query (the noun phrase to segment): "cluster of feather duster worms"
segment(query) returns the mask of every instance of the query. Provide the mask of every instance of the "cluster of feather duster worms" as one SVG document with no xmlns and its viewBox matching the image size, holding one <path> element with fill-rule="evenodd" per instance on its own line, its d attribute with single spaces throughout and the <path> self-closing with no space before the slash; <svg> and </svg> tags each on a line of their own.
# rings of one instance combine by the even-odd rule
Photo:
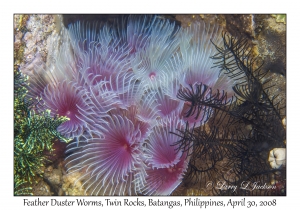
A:
<svg viewBox="0 0 300 210">
<path fill-rule="evenodd" d="M 188 149 L 179 149 L 174 146 L 178 140 L 177 130 L 185 129 L 186 121 L 190 125 L 199 126 L 205 122 L 209 116 L 207 111 L 196 111 L 190 110 L 191 104 L 186 103 L 178 98 L 178 89 L 188 91 L 196 85 L 204 84 L 210 89 L 202 94 L 224 90 L 229 97 L 234 94 L 231 88 L 233 82 L 213 67 L 213 61 L 210 57 L 216 53 L 216 49 L 213 43 L 217 44 L 222 41 L 220 26 L 207 24 L 203 22 L 195 23 L 184 29 L 167 19 L 162 19 L 157 16 L 131 16 L 114 25 L 82 22 L 71 23 L 63 35 L 66 41 L 62 43 L 53 68 L 37 72 L 31 79 L 31 96 L 40 97 L 42 102 L 37 108 L 41 110 L 50 109 L 53 116 L 66 116 L 70 120 L 58 126 L 58 131 L 66 137 L 74 139 L 67 147 L 66 166 L 68 173 L 80 173 L 78 180 L 88 195 L 170 195 L 181 182 L 188 166 L 189 158 L 193 145 L 188 145 Z"/>
</svg>

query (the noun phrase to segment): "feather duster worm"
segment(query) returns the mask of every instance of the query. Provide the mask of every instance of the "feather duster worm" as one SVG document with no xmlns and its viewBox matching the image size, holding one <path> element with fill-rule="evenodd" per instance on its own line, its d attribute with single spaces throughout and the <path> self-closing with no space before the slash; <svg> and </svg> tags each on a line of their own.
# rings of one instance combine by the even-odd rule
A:
<svg viewBox="0 0 300 210">
<path fill-rule="evenodd" d="M 269 150 L 270 146 L 283 147 L 281 140 L 284 136 L 284 130 L 276 123 L 281 122 L 281 103 L 274 98 L 270 98 L 268 92 L 268 81 L 261 81 L 265 74 L 253 67 L 253 60 L 248 59 L 247 42 L 222 37 L 220 27 L 202 22 L 193 24 L 185 29 L 181 28 L 172 21 L 153 16 L 130 16 L 115 24 L 77 23 L 69 25 L 69 31 L 65 34 L 69 39 L 62 47 L 54 69 L 43 74 L 37 72 L 33 79 L 35 89 L 34 96 L 41 96 L 46 107 L 56 114 L 69 116 L 70 122 L 59 130 L 64 134 L 79 140 L 68 145 L 66 166 L 68 173 L 80 172 L 81 176 L 78 180 L 89 195 L 170 195 L 183 180 L 185 186 L 191 184 L 200 188 L 208 180 L 214 181 L 220 177 L 229 183 L 240 183 L 241 179 L 268 180 L 273 172 L 283 171 L 269 169 L 263 160 L 262 151 Z M 225 192 L 212 191 L 217 195 Z M 224 47 L 220 47 L 223 40 Z"/>
<path fill-rule="evenodd" d="M 69 121 L 65 122 L 58 127 L 58 131 L 65 136 L 69 138 L 79 137 L 83 132 L 87 124 L 79 119 L 81 119 L 85 117 L 80 113 L 80 109 L 90 109 L 86 105 L 84 101 L 84 90 L 77 86 L 72 82 L 63 81 L 63 82 L 56 85 L 48 85 L 45 89 L 44 94 L 43 92 L 42 97 L 44 104 L 44 108 L 51 110 L 51 115 L 65 116 L 69 118 Z"/>
<path fill-rule="evenodd" d="M 84 140 L 79 142 L 79 147 L 76 147 L 75 143 L 69 145 L 70 148 L 68 152 L 72 151 L 74 153 L 67 157 L 68 164 L 66 164 L 69 172 L 81 171 L 84 174 L 79 178 L 83 183 L 83 187 L 92 195 L 128 195 L 137 194 L 137 186 L 143 185 L 145 173 L 142 161 L 140 157 L 142 150 L 141 131 L 134 126 L 132 122 L 128 119 L 118 115 L 113 115 L 107 119 L 108 124 L 105 127 L 104 138 L 93 137 L 88 140 L 88 142 Z"/>
<path fill-rule="evenodd" d="M 179 53 L 176 53 L 171 62 L 168 62 L 168 68 L 175 68 L 177 73 L 176 77 L 180 86 L 177 85 L 178 90 L 177 94 L 178 98 L 185 101 L 182 111 L 182 116 L 188 121 L 191 127 L 194 123 L 197 127 L 206 122 L 209 118 L 212 112 L 211 108 L 202 104 L 196 108 L 195 104 L 202 98 L 209 101 L 213 94 L 221 95 L 220 92 L 227 91 L 229 96 L 233 96 L 233 92 L 232 88 L 233 82 L 223 75 L 219 82 L 220 71 L 215 68 L 214 62 L 211 58 L 217 51 L 213 43 L 219 44 L 222 40 L 221 33 L 221 28 L 216 25 L 212 25 L 202 22 L 193 24 L 185 30 L 180 31 L 179 36 L 181 41 L 180 44 L 180 49 Z M 225 92 L 223 92 L 223 96 L 219 96 L 225 100 L 226 104 Z M 169 95 L 175 95 L 173 90 L 173 94 L 167 93 Z"/>
<path fill-rule="evenodd" d="M 213 61 L 210 57 L 217 52 L 214 46 L 211 41 L 218 43 L 221 41 L 221 30 L 218 26 L 214 25 L 196 23 L 192 25 L 187 30 L 182 32 L 181 37 L 182 41 L 180 46 L 182 59 L 182 63 L 180 67 L 184 73 L 184 77 L 181 77 L 183 86 L 185 87 L 189 85 L 199 84 L 201 83 L 206 85 L 210 87 L 214 86 L 218 78 L 219 74 L 218 70 L 211 68 L 214 66 Z"/>
<path fill-rule="evenodd" d="M 163 75 L 168 74 L 166 67 L 165 69 L 166 61 L 171 58 L 179 46 L 179 41 L 176 37 L 179 29 L 175 24 L 170 22 L 167 20 L 161 20 L 155 17 L 150 31 L 149 38 L 147 39 L 147 43 L 144 48 L 139 50 L 135 55 L 131 63 L 132 69 L 136 76 L 136 78 L 144 82 L 145 88 L 150 87 L 154 83 L 158 82 Z"/>
<path fill-rule="evenodd" d="M 150 195 L 169 195 L 181 182 L 184 174 L 187 168 L 188 163 L 189 159 L 187 156 L 188 151 L 179 150 L 177 151 L 173 144 L 178 141 L 178 137 L 169 132 L 176 132 L 176 129 L 182 129 L 184 125 L 183 121 L 175 115 L 171 115 L 173 116 L 166 118 L 154 127 L 152 132 L 149 136 L 146 144 L 145 155 L 145 161 L 149 168 L 146 169 L 146 173 L 149 175 L 146 178 L 146 184 L 143 190 L 143 194 Z"/>
<path fill-rule="evenodd" d="M 209 107 L 212 111 L 208 123 L 201 127 L 190 130 L 188 123 L 186 129 L 180 131 L 180 139 L 176 144 L 179 149 L 189 148 L 188 145 L 193 144 L 193 153 L 190 153 L 191 158 L 188 171 L 184 181 L 186 185 L 197 185 L 199 189 L 207 185 L 206 181 L 216 182 L 221 180 L 231 185 L 241 186 L 245 180 L 250 183 L 266 183 L 273 187 L 265 191 L 258 190 L 253 191 L 241 190 L 236 191 L 228 190 L 224 190 L 212 188 L 212 194 L 221 195 L 281 195 L 285 193 L 285 190 L 281 191 L 273 190 L 275 181 L 282 183 L 286 176 L 285 168 L 276 169 L 272 169 L 268 162 L 267 155 L 270 150 L 275 147 L 280 147 L 284 148 L 285 131 L 281 122 L 283 117 L 285 108 L 281 100 L 277 100 L 277 95 L 271 96 L 269 90 L 272 86 L 269 84 L 270 80 L 264 78 L 268 72 L 264 72 L 261 65 L 257 65 L 255 57 L 251 59 L 249 45 L 244 39 L 236 39 L 223 33 L 223 47 L 216 46 L 218 52 L 211 58 L 215 59 L 215 64 L 221 69 L 223 74 L 229 76 L 231 81 L 235 80 L 236 84 L 232 88 L 236 95 L 235 102 L 228 100 L 226 94 L 216 93 L 210 90 L 209 97 L 200 97 L 203 91 L 194 91 L 195 88 L 191 87 L 191 91 L 184 89 L 179 90 L 178 97 L 186 101 L 190 101 L 191 108 L 187 114 L 194 113 L 198 113 L 202 110 L 202 106 Z"/>
</svg>

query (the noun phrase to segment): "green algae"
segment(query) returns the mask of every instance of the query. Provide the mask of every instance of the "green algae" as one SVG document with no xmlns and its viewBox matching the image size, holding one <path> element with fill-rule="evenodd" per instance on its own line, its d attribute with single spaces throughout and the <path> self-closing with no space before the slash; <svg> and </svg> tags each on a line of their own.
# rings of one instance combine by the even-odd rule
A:
<svg viewBox="0 0 300 210">
<path fill-rule="evenodd" d="M 27 99 L 26 95 L 28 91 L 26 81 L 27 81 L 27 77 L 21 74 L 20 70 L 16 69 L 14 71 L 14 195 L 32 195 L 32 189 L 30 186 L 37 175 L 42 176 L 44 164 L 49 160 L 45 154 L 48 150 L 50 154 L 54 151 L 53 146 L 54 140 L 58 139 L 65 142 L 69 142 L 71 140 L 64 137 L 57 131 L 57 127 L 69 119 L 65 117 L 51 117 L 49 110 L 38 113 L 34 110 L 34 106 L 39 102 L 31 99 Z"/>
<path fill-rule="evenodd" d="M 286 24 L 286 14 L 275 14 L 277 15 L 273 15 L 271 16 L 275 18 L 277 23 L 282 23 Z"/>
</svg>

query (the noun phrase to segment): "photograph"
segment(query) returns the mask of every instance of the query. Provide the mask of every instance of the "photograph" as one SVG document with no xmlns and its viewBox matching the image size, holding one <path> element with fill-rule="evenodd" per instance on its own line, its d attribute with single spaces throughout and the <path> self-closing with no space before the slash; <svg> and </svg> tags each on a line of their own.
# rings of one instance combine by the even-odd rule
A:
<svg viewBox="0 0 300 210">
<path fill-rule="evenodd" d="M 182 13 L 116 14 L 53 14 L 13 13 L 13 87 L 14 91 L 13 104 L 13 183 L 13 197 L 23 196 L 22 206 L 46 205 L 50 200 L 58 206 L 70 204 L 53 199 L 41 201 L 41 197 L 34 199 L 29 196 L 136 196 L 134 200 L 123 199 L 112 205 L 126 206 L 132 203 L 142 206 L 199 206 L 199 196 L 254 196 L 287 196 L 286 131 L 286 40 L 287 14 L 186 14 Z M 162 201 L 163 196 L 184 196 L 184 200 Z M 276 201 L 270 198 L 266 205 L 276 207 Z M 104 199 L 98 205 L 109 205 L 110 199 Z M 140 200 L 141 196 L 149 196 L 147 202 Z"/>
</svg>

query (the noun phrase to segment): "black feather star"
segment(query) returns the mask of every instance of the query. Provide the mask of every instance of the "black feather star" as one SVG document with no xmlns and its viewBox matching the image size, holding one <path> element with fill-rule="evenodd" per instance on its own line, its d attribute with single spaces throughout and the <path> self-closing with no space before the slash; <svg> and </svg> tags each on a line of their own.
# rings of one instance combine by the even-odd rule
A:
<svg viewBox="0 0 300 210">
<path fill-rule="evenodd" d="M 211 188 L 210 194 L 215 195 L 285 195 L 286 169 L 282 167 L 275 169 L 271 168 L 268 159 L 269 152 L 274 148 L 285 148 L 286 131 L 282 123 L 285 113 L 285 99 L 272 91 L 273 86 L 268 76 L 268 72 L 263 70 L 263 65 L 259 63 L 258 59 L 252 57 L 252 47 L 245 38 L 238 39 L 223 33 L 223 46 L 215 46 L 218 53 L 211 58 L 215 60 L 215 68 L 219 68 L 221 72 L 237 82 L 233 88 L 235 94 L 234 98 L 227 99 L 227 93 L 218 90 L 215 94 L 204 84 L 198 84 L 193 86 L 180 88 L 176 96 L 190 106 L 184 117 L 194 116 L 199 117 L 202 111 L 209 117 L 201 120 L 201 127 L 192 127 L 187 123 L 185 130 L 180 130 L 176 134 L 180 140 L 174 145 L 179 150 L 189 151 L 190 162 L 183 184 L 195 188 L 202 189 L 217 183 L 222 182 L 232 185 L 240 186 L 246 183 L 273 186 L 269 189 L 249 191 L 240 189 L 235 191 L 224 189 Z M 277 185 L 273 183 L 280 183 L 280 187 Z"/>
</svg>

